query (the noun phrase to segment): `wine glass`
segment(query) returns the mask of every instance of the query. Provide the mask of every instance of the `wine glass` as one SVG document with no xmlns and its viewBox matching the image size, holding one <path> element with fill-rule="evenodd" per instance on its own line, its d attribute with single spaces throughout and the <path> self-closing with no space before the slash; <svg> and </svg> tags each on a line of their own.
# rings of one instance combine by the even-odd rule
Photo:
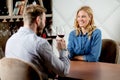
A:
<svg viewBox="0 0 120 80">
<path fill-rule="evenodd" d="M 52 32 L 50 36 L 52 39 L 56 38 L 57 35 L 56 30 L 56 26 L 52 26 L 52 28 L 51 26 Z"/>
<path fill-rule="evenodd" d="M 58 26 L 57 28 L 56 26 L 57 35 L 61 38 L 63 38 L 65 34 L 65 32 L 63 26 Z"/>
</svg>

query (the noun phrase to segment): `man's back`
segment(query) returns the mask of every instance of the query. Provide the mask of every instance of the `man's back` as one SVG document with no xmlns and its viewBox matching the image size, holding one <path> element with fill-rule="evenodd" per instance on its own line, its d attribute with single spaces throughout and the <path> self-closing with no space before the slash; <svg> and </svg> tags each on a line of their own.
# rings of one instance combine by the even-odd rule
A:
<svg viewBox="0 0 120 80">
<path fill-rule="evenodd" d="M 48 42 L 46 42 L 48 41 L 44 39 L 40 37 L 39 37 L 30 29 L 25 27 L 21 27 L 18 32 L 11 37 L 8 41 L 6 45 L 6 49 L 5 54 L 6 57 L 18 58 L 28 62 L 31 62 L 36 65 L 38 69 L 42 72 L 44 77 L 47 77 L 48 70 L 50 70 L 55 73 L 62 75 L 66 74 L 67 72 L 68 74 L 68 70 L 67 68 L 69 68 L 69 64 L 68 66 L 69 60 L 65 60 L 69 58 L 65 57 L 67 58 L 63 58 L 63 62 L 67 63 L 67 65 L 65 65 L 53 54 L 51 53 L 53 53 L 52 48 Z M 64 72 L 63 72 L 65 68 L 66 66 L 66 71 Z"/>
<path fill-rule="evenodd" d="M 34 40 L 37 38 L 34 33 L 30 30 L 28 30 L 24 27 L 21 27 L 19 31 L 13 35 L 10 39 L 8 39 L 6 47 L 5 56 L 8 57 L 13 57 L 20 58 L 24 60 L 31 61 L 30 59 L 33 53 L 34 54 L 37 52 L 32 52 L 36 50 L 34 49 L 36 46 L 37 40 Z"/>
</svg>

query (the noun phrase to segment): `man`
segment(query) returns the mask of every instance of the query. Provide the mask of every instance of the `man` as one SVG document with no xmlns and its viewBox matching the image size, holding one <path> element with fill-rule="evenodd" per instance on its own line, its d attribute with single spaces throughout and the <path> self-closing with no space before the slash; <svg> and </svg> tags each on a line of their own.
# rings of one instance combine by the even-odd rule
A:
<svg viewBox="0 0 120 80">
<path fill-rule="evenodd" d="M 45 15 L 46 10 L 40 6 L 38 5 L 29 5 L 26 9 L 24 15 L 24 27 L 20 27 L 20 28 L 17 33 L 15 33 L 12 37 L 8 39 L 6 46 L 5 55 L 7 57 L 17 58 L 34 64 L 40 71 L 42 74 L 44 79 L 47 79 L 49 76 L 50 73 L 50 76 L 54 74 L 61 76 L 68 74 L 70 66 L 70 62 L 66 54 L 67 53 L 65 49 L 66 49 L 66 45 L 65 40 L 61 39 L 61 38 L 57 40 L 57 47 L 59 51 L 60 56 L 59 58 L 53 53 L 51 45 L 48 42 L 48 41 L 36 35 L 42 32 L 44 27 L 45 27 L 46 13 Z"/>
</svg>

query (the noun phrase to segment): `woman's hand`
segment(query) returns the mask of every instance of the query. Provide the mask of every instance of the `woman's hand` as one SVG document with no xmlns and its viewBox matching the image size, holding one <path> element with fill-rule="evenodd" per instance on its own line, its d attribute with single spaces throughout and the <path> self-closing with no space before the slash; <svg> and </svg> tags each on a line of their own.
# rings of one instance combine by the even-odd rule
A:
<svg viewBox="0 0 120 80">
<path fill-rule="evenodd" d="M 75 56 L 74 58 L 75 60 L 84 61 L 84 60 L 83 56 Z"/>
</svg>

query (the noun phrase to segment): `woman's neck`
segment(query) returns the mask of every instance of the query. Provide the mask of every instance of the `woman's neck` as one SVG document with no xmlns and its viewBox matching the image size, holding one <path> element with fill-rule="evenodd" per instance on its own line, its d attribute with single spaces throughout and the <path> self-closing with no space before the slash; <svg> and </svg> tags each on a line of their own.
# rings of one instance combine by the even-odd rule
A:
<svg viewBox="0 0 120 80">
<path fill-rule="evenodd" d="M 85 28 L 81 28 L 82 33 L 85 34 L 87 33 L 87 30 Z"/>
</svg>

